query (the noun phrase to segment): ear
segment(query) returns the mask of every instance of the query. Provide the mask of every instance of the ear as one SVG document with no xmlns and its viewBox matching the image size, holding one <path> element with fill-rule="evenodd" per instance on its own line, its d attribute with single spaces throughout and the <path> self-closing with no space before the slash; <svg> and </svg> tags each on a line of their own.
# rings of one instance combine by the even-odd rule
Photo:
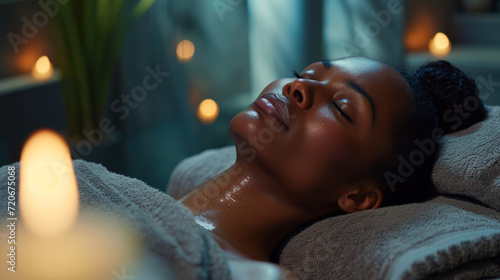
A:
<svg viewBox="0 0 500 280">
<path fill-rule="evenodd" d="M 349 213 L 370 209 L 374 209 L 379 207 L 383 199 L 383 192 L 377 187 L 373 184 L 367 183 L 366 185 L 357 187 L 348 191 L 341 196 L 338 201 L 338 205 L 344 212 Z"/>
</svg>

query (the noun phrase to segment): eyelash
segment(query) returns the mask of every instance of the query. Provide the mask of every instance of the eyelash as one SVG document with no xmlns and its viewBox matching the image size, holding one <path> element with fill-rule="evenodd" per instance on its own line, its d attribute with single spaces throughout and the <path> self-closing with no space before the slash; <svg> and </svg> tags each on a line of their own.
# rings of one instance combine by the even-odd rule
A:
<svg viewBox="0 0 500 280">
<path fill-rule="evenodd" d="M 294 70 L 293 71 L 293 72 L 295 76 L 297 79 L 301 78 L 305 78 L 299 74 Z"/>
<path fill-rule="evenodd" d="M 340 114 L 352 124 L 353 124 L 353 120 L 343 111 L 337 103 L 338 102 L 331 100 L 333 101 L 331 101 L 333 105 L 340 113 Z"/>
</svg>

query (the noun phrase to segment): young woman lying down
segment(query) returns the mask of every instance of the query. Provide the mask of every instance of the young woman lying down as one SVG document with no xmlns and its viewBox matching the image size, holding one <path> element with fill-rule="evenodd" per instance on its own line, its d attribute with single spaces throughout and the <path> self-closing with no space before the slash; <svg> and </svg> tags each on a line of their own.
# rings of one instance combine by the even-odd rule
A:
<svg viewBox="0 0 500 280">
<path fill-rule="evenodd" d="M 231 120 L 230 132 L 237 150 L 237 158 L 234 165 L 181 198 L 180 202 L 193 212 L 196 222 L 211 232 L 212 236 L 229 255 L 233 276 L 240 277 L 239 269 L 278 279 L 283 276 L 296 277 L 293 273 L 263 262 L 269 262 L 271 252 L 289 233 L 304 223 L 332 213 L 341 212 L 349 213 L 373 209 L 386 205 L 400 204 L 424 199 L 428 191 L 424 186 L 430 186 L 430 173 L 435 157 L 435 148 L 429 150 L 422 162 L 406 173 L 402 161 L 413 156 L 412 152 L 424 145 L 437 147 L 439 135 L 432 135 L 438 125 L 446 132 L 458 130 L 485 118 L 486 114 L 482 106 L 464 123 L 452 122 L 446 107 L 453 104 L 455 96 L 442 95 L 460 91 L 462 87 L 475 88 L 474 81 L 452 65 L 444 61 L 434 62 L 422 66 L 411 75 L 397 68 L 364 57 L 351 57 L 313 63 L 292 78 L 279 79 L 268 85 L 254 102 Z M 421 139 L 434 139 L 423 144 Z"/>
</svg>

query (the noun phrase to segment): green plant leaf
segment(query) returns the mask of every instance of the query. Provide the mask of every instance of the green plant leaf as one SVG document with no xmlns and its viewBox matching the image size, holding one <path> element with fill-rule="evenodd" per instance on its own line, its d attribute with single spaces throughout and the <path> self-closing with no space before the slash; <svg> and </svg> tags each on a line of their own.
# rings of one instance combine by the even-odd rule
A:
<svg viewBox="0 0 500 280">
<path fill-rule="evenodd" d="M 70 136 L 82 137 L 81 133 L 82 129 L 91 129 L 97 127 L 104 111 L 109 89 L 121 52 L 124 37 L 138 18 L 142 16 L 153 4 L 156 0 L 141 0 L 129 11 L 129 0 L 72 0 L 60 7 L 60 11 L 51 21 L 54 47 L 57 59 L 62 72 L 63 100 L 68 120 Z"/>
<path fill-rule="evenodd" d="M 157 0 L 141 0 L 136 4 L 128 18 L 126 28 L 125 30 L 127 30 L 134 24 L 136 20 L 142 16 L 156 1 Z"/>
</svg>

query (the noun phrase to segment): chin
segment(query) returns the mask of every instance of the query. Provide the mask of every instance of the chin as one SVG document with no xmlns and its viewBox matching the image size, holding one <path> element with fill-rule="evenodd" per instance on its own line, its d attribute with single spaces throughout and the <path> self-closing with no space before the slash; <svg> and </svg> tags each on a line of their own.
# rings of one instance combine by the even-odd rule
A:
<svg viewBox="0 0 500 280">
<path fill-rule="evenodd" d="M 272 144 L 277 141 L 278 134 L 269 127 L 264 115 L 258 113 L 254 108 L 252 104 L 245 110 L 234 117 L 230 124 L 230 133 L 237 150 L 237 160 L 243 160 L 250 162 L 257 158 L 259 162 L 263 160 L 266 161 L 266 155 L 272 154 L 276 147 Z"/>
<path fill-rule="evenodd" d="M 249 107 L 235 116 L 232 120 L 230 124 L 230 134 L 236 147 L 238 148 L 238 145 L 242 145 L 242 143 L 246 143 L 250 145 L 251 139 L 257 135 L 259 130 L 262 126 L 259 114 L 254 110 Z"/>
</svg>

